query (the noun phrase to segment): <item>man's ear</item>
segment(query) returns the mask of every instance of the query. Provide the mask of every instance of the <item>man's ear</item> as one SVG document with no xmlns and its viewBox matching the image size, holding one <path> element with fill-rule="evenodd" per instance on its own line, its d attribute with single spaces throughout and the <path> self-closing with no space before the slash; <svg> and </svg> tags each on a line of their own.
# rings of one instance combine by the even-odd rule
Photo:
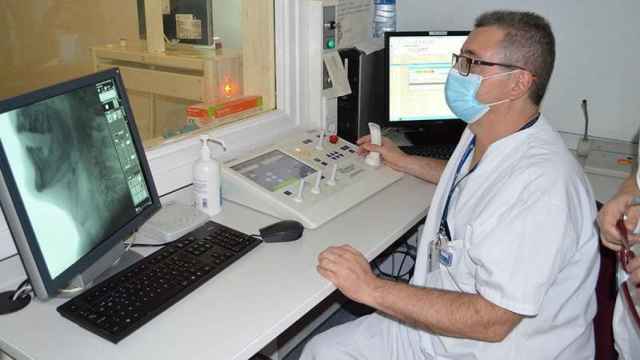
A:
<svg viewBox="0 0 640 360">
<path fill-rule="evenodd" d="M 525 70 L 521 70 L 514 73 L 513 74 L 514 79 L 516 80 L 513 84 L 511 91 L 514 98 L 519 98 L 528 94 L 529 90 L 534 86 L 535 76 L 531 73 Z"/>
</svg>

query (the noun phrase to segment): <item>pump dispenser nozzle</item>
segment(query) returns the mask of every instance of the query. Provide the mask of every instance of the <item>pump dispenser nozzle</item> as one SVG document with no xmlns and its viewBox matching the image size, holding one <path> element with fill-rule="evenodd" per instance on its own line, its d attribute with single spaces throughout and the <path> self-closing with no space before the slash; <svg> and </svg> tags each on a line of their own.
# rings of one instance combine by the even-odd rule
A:
<svg viewBox="0 0 640 360">
<path fill-rule="evenodd" d="M 227 151 L 227 149 L 225 143 L 221 140 L 209 138 L 209 135 L 205 134 L 201 135 L 200 136 L 201 142 L 204 144 L 208 144 L 209 142 L 217 144 L 224 150 L 222 151 Z"/>
</svg>

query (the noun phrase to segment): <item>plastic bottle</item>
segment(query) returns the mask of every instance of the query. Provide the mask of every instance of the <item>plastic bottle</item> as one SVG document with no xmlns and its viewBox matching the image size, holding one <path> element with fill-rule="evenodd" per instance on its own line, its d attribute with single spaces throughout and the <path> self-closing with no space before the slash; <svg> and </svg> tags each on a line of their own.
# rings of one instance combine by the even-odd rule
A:
<svg viewBox="0 0 640 360">
<path fill-rule="evenodd" d="M 223 143 L 217 140 L 209 139 L 208 135 L 201 135 L 200 139 L 202 143 L 200 159 L 194 164 L 193 173 L 193 185 L 195 200 L 195 207 L 210 216 L 214 216 L 220 212 L 222 208 L 221 199 L 221 171 L 219 162 L 211 158 L 211 152 L 208 146 L 209 141 L 220 144 L 225 151 L 226 149 Z"/>
<path fill-rule="evenodd" d="M 388 31 L 395 31 L 396 27 L 396 0 L 374 0 L 375 9 L 374 22 L 373 37 L 375 38 L 384 37 L 384 33 Z"/>
</svg>

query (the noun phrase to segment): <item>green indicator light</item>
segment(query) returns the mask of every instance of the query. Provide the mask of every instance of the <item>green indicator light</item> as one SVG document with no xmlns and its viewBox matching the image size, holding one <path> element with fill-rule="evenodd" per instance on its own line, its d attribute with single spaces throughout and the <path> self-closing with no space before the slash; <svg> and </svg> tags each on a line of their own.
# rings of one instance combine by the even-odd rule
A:
<svg viewBox="0 0 640 360">
<path fill-rule="evenodd" d="M 328 49 L 332 49 L 335 48 L 335 42 L 334 38 L 329 38 L 327 41 L 326 46 Z"/>
</svg>

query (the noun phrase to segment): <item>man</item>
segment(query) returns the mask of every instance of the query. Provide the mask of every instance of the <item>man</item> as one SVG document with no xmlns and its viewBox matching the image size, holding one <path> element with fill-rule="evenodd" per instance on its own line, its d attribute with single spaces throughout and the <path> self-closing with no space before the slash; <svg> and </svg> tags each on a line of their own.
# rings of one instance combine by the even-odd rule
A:
<svg viewBox="0 0 640 360">
<path fill-rule="evenodd" d="M 618 220 L 622 218 L 628 235 L 626 239 L 630 245 L 640 242 L 640 238 L 636 229 L 640 215 L 640 193 L 634 176 L 629 176 L 625 181 L 616 195 L 604 205 L 597 217 L 601 232 L 601 242 L 607 247 L 615 251 L 621 250 L 624 236 L 617 227 Z M 622 299 L 622 291 L 619 290 L 614 313 L 613 325 L 616 348 L 622 360 L 632 360 L 634 353 L 636 358 L 640 352 L 640 329 L 633 319 L 633 315 Z M 629 291 L 638 291 L 637 287 L 640 283 L 640 257 L 635 257 L 629 261 L 627 268 L 628 274 L 621 269 L 618 273 L 619 282 L 630 279 Z"/>
<path fill-rule="evenodd" d="M 362 254 L 349 246 L 331 247 L 319 255 L 318 271 L 351 299 L 374 307 L 378 312 L 330 330 L 312 339 L 300 359 L 399 359 L 594 359 L 592 320 L 596 310 L 594 291 L 598 267 L 595 201 L 582 169 L 568 151 L 560 137 L 539 113 L 539 107 L 552 72 L 555 52 L 554 38 L 548 23 L 535 13 L 497 11 L 480 16 L 459 55 L 454 55 L 454 67 L 447 78 L 446 95 L 449 106 L 457 116 L 469 123 L 449 163 L 406 155 L 386 138 L 380 146 L 373 146 L 366 137 L 359 142 L 364 151 L 379 151 L 387 165 L 423 179 L 438 183 L 419 246 L 414 276 L 410 285 L 376 278 Z"/>
</svg>

